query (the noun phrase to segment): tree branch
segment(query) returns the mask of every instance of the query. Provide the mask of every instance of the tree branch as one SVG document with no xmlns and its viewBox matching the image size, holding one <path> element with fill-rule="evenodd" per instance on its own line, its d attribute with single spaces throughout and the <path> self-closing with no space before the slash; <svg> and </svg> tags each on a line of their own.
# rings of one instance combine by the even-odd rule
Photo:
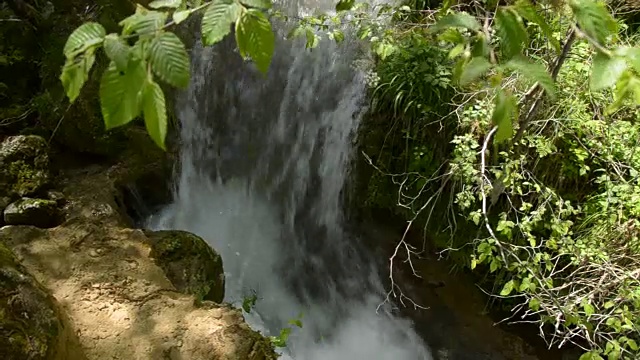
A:
<svg viewBox="0 0 640 360">
<path fill-rule="evenodd" d="M 535 116 L 544 97 L 544 93 L 539 83 L 536 83 L 523 97 L 522 103 L 528 103 L 531 97 L 536 97 L 526 115 L 521 122 L 513 142 L 515 144 L 519 142 L 524 134 L 524 132 Z M 576 29 L 572 28 L 567 34 L 561 53 L 557 58 L 551 70 L 552 79 L 555 81 L 561 68 L 565 61 L 576 38 Z"/>
</svg>

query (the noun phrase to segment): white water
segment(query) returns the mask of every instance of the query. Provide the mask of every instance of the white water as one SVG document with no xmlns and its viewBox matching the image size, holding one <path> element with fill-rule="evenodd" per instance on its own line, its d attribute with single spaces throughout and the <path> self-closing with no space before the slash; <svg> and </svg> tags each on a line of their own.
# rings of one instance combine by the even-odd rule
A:
<svg viewBox="0 0 640 360">
<path fill-rule="evenodd" d="M 176 181 L 177 189 L 173 203 L 148 221 L 150 227 L 188 230 L 202 236 L 222 255 L 226 276 L 226 301 L 238 304 L 254 289 L 258 296 L 257 308 L 245 317 L 253 327 L 274 336 L 302 312 L 303 329 L 294 328 L 282 358 L 302 360 L 431 360 L 429 352 L 408 321 L 393 317 L 385 306 L 376 312 L 384 297 L 383 285 L 374 265 L 353 235 L 344 230 L 341 195 L 351 156 L 353 137 L 363 110 L 364 86 L 361 75 L 350 67 L 358 44 L 350 42 L 340 46 L 325 42 L 313 52 L 305 51 L 302 43 L 280 42 L 268 77 L 260 76 L 251 65 L 243 63 L 229 42 L 212 49 L 194 48 L 191 87 L 180 99 L 177 111 L 182 124 L 181 168 Z"/>
</svg>

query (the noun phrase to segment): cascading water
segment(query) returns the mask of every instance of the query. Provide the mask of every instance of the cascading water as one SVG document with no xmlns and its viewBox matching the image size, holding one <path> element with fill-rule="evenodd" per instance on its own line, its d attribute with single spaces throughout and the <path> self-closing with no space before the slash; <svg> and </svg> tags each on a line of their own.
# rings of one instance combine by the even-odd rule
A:
<svg viewBox="0 0 640 360">
<path fill-rule="evenodd" d="M 181 124 L 181 165 L 174 202 L 149 220 L 149 227 L 183 229 L 201 235 L 222 255 L 226 274 L 226 301 L 238 303 L 254 289 L 258 296 L 257 306 L 246 318 L 251 325 L 268 334 L 276 335 L 290 320 L 303 313 L 303 327 L 292 332 L 282 358 L 301 360 L 431 360 L 426 346 L 414 332 L 409 322 L 392 316 L 385 307 L 377 308 L 384 301 L 384 290 L 375 266 L 357 240 L 344 230 L 341 197 L 352 149 L 352 142 L 363 108 L 365 87 L 362 75 L 351 66 L 356 54 L 357 42 L 336 45 L 328 41 L 308 52 L 300 42 L 282 41 L 278 43 L 270 70 L 266 77 L 258 73 L 251 64 L 243 62 L 229 40 L 213 48 L 195 47 L 193 51 L 192 84 L 180 97 L 177 108 Z"/>
</svg>

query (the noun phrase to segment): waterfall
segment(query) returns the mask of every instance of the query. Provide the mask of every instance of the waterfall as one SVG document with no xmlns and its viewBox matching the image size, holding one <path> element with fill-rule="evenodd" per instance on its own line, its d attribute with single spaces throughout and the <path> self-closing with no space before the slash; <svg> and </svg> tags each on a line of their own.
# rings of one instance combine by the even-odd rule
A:
<svg viewBox="0 0 640 360">
<path fill-rule="evenodd" d="M 354 235 L 345 230 L 342 205 L 342 191 L 352 153 L 353 138 L 365 107 L 364 75 L 352 66 L 360 46 L 353 40 L 339 45 L 323 40 L 315 50 L 307 51 L 301 41 L 279 41 L 269 73 L 265 76 L 239 57 L 231 38 L 212 48 L 194 47 L 192 54 L 192 82 L 189 89 L 179 96 L 177 108 L 181 125 L 181 160 L 174 202 L 148 220 L 148 227 L 188 230 L 202 236 L 223 258 L 226 277 L 226 301 L 237 304 L 254 290 L 258 298 L 255 309 L 245 317 L 253 327 L 268 335 L 275 335 L 301 313 L 303 328 L 294 328 L 283 352 L 283 359 L 310 360 L 428 360 L 431 355 L 408 321 L 392 315 L 388 306 L 379 307 L 386 294 L 375 264 Z"/>
</svg>

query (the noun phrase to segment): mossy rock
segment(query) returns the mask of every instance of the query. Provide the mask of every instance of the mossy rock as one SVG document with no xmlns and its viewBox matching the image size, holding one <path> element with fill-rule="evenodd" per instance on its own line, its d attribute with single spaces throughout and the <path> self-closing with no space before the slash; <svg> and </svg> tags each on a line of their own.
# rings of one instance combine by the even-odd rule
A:
<svg viewBox="0 0 640 360">
<path fill-rule="evenodd" d="M 218 303 L 223 302 L 225 281 L 222 259 L 202 238 L 189 232 L 176 230 L 168 230 L 164 231 L 145 231 L 152 249 L 150 255 L 164 271 L 167 277 L 179 292 L 195 295 L 197 300 L 208 300 Z"/>
<path fill-rule="evenodd" d="M 45 291 L 43 287 L 19 264 L 14 255 L 4 244 L 0 241 L 0 354 L 9 359 L 28 359 L 32 360 L 45 359 L 61 359 L 60 339 L 63 331 L 63 323 L 60 318 L 55 299 Z"/>
<path fill-rule="evenodd" d="M 53 227 L 59 223 L 60 217 L 58 207 L 58 203 L 54 200 L 50 200 L 30 198 L 22 198 L 17 201 L 10 204 L 4 209 L 3 218 L 5 223 L 9 225 L 31 225 L 43 228 Z"/>
<path fill-rule="evenodd" d="M 31 135 L 21 135 L 6 138 L 0 145 L 0 194 L 12 197 L 21 196 L 26 196 L 38 193 L 49 183 L 49 167 L 48 146 L 45 140 L 39 136 Z"/>
</svg>

